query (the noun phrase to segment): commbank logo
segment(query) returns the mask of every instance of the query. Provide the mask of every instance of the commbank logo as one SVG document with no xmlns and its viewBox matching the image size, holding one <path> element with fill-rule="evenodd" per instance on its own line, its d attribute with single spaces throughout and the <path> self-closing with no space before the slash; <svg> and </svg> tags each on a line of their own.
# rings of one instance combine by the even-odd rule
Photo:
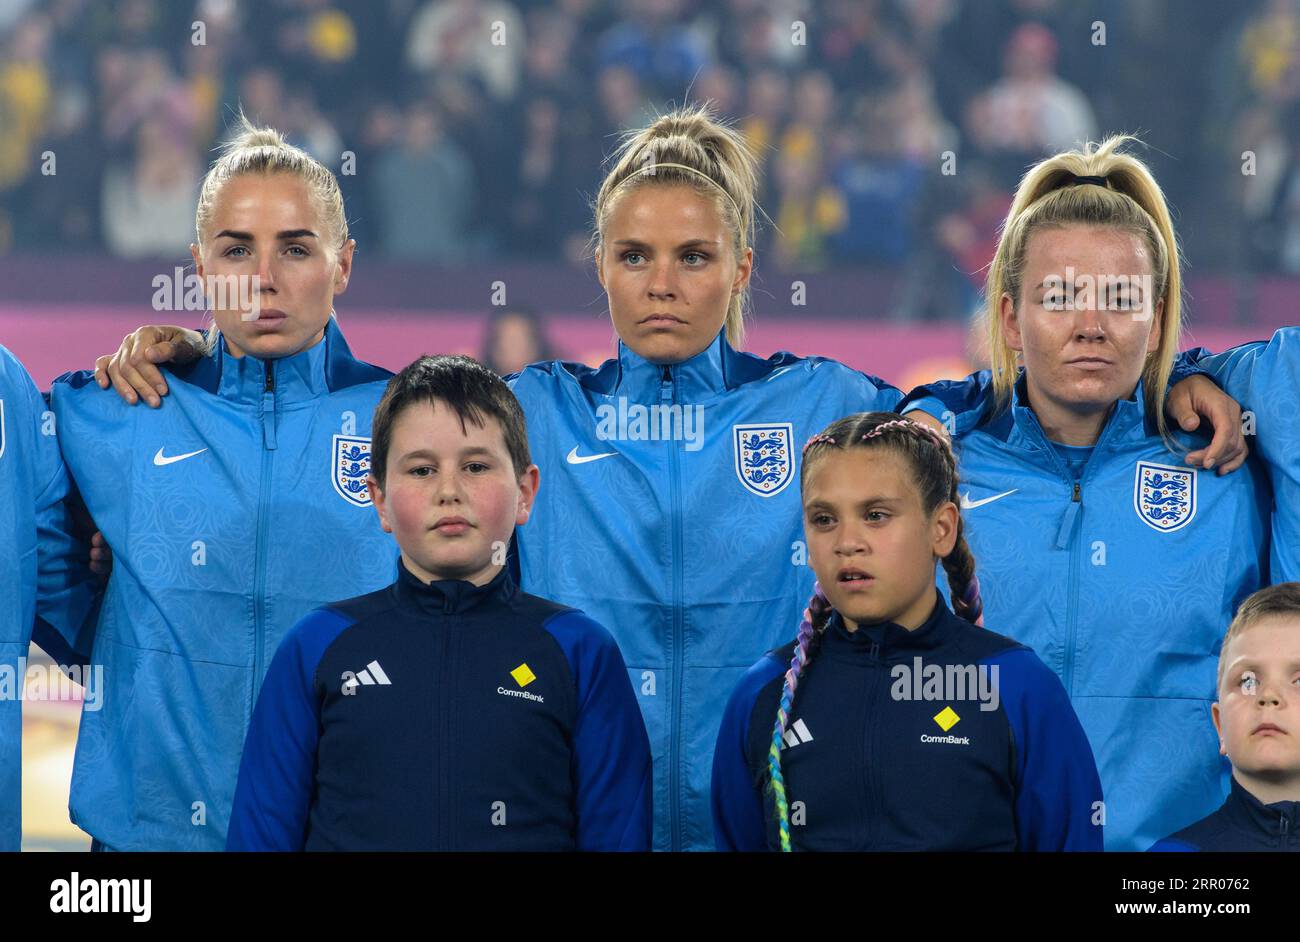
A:
<svg viewBox="0 0 1300 942">
<path fill-rule="evenodd" d="M 538 678 L 525 661 L 510 672 L 510 676 L 520 688 L 524 688 Z M 500 695 L 529 700 L 544 704 L 544 697 L 521 689 L 508 689 L 499 685 L 496 692 Z"/>
<path fill-rule="evenodd" d="M 946 706 L 945 708 L 933 717 L 934 722 L 945 732 L 948 732 L 956 723 L 960 721 L 960 717 L 950 706 Z"/>
<path fill-rule="evenodd" d="M 946 707 L 932 718 L 945 734 L 961 720 L 960 716 L 949 706 Z M 952 735 L 937 736 L 923 733 L 920 737 L 921 743 L 941 743 L 953 745 L 970 745 L 969 737 Z"/>
<path fill-rule="evenodd" d="M 381 667 L 378 661 L 374 660 L 367 664 L 366 668 L 346 680 L 342 687 L 346 690 L 353 689 L 361 685 L 391 685 L 391 681 Z"/>
</svg>

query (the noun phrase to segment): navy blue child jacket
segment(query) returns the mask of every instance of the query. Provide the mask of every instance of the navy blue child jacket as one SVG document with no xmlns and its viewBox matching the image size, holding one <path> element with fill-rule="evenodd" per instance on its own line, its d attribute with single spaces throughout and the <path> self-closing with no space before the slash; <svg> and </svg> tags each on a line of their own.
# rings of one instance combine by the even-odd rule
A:
<svg viewBox="0 0 1300 942">
<path fill-rule="evenodd" d="M 1282 801 L 1265 804 L 1239 783 L 1234 775 L 1228 797 L 1219 809 L 1197 822 L 1154 844 L 1149 850 L 1156 852 L 1300 852 L 1300 836 L 1296 833 L 1300 822 L 1300 801 Z"/>
<path fill-rule="evenodd" d="M 839 612 L 832 613 L 818 647 L 798 684 L 780 754 L 790 812 L 792 850 L 1083 850 L 1102 851 L 1102 789 L 1090 746 L 1058 678 L 1028 647 L 954 616 L 936 589 L 937 604 L 931 616 L 913 632 L 891 622 L 847 631 Z M 765 656 L 747 672 L 732 695 L 721 726 L 715 754 L 712 795 L 717 849 L 750 851 L 779 849 L 768 759 L 780 697 L 794 648 L 793 642 Z M 989 695 L 981 698 L 978 678 L 982 672 Z"/>
<path fill-rule="evenodd" d="M 424 583 L 400 565 L 398 581 L 386 589 L 312 611 L 292 628 L 276 652 L 257 702 L 241 761 L 227 850 L 649 850 L 651 834 L 651 761 L 647 736 L 622 657 L 609 632 L 580 611 L 523 593 L 505 569 L 484 586 L 453 580 Z"/>
</svg>

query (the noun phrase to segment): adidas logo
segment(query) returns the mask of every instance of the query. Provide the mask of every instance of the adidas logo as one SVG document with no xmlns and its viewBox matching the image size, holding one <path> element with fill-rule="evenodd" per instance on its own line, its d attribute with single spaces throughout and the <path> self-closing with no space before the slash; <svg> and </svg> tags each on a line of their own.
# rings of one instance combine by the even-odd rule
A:
<svg viewBox="0 0 1300 942">
<path fill-rule="evenodd" d="M 813 736 L 802 718 L 796 720 L 786 731 L 784 735 L 784 748 L 796 746 L 802 743 L 812 742 Z"/>
<path fill-rule="evenodd" d="M 391 681 L 381 667 L 377 660 L 369 662 L 364 669 L 345 681 L 343 685 L 343 690 L 350 690 L 362 685 L 391 685 Z"/>
</svg>

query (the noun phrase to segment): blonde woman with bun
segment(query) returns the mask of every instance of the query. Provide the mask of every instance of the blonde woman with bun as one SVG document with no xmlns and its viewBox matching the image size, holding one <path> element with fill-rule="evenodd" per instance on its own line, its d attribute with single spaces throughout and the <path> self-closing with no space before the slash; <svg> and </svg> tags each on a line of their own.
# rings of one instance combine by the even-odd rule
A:
<svg viewBox="0 0 1300 942">
<path fill-rule="evenodd" d="M 73 822 L 93 836 L 96 850 L 223 850 L 243 742 L 256 694 L 281 637 L 302 615 L 331 600 L 372 591 L 392 582 L 397 549 L 376 519 L 365 484 L 372 412 L 391 374 L 354 358 L 332 314 L 334 298 L 348 287 L 353 250 L 337 182 L 329 170 L 272 131 L 244 125 L 204 177 L 196 213 L 195 270 L 208 288 L 214 323 L 199 358 L 169 371 L 169 408 L 140 411 L 97 387 L 90 372 L 66 374 L 53 384 L 52 397 L 65 462 L 115 559 L 89 656 L 104 671 L 103 709 L 82 711 L 69 806 Z"/>
</svg>

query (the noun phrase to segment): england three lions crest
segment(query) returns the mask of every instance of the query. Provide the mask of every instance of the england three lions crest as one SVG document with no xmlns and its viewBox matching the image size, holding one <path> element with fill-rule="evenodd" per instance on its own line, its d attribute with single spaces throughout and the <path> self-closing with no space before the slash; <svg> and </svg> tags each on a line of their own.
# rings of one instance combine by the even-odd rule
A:
<svg viewBox="0 0 1300 942">
<path fill-rule="evenodd" d="M 792 423 L 771 423 L 767 424 L 739 424 L 732 427 L 736 474 L 747 490 L 762 497 L 770 497 L 784 490 L 793 477 L 794 465 L 792 454 Z"/>
<path fill-rule="evenodd" d="M 335 434 L 333 438 L 332 457 L 332 483 L 337 493 L 351 504 L 361 507 L 370 506 L 372 502 L 367 483 L 371 459 L 371 440 L 368 438 Z"/>
<path fill-rule="evenodd" d="M 1140 461 L 1136 465 L 1134 503 L 1137 514 L 1147 525 L 1161 532 L 1170 532 L 1186 526 L 1195 516 L 1197 506 L 1197 478 L 1193 469 Z"/>
</svg>

